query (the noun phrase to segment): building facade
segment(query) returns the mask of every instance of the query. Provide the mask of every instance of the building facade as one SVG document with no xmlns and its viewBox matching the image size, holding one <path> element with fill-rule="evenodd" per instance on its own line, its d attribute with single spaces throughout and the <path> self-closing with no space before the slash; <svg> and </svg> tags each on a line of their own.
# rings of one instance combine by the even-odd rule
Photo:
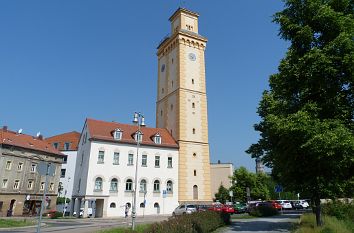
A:
<svg viewBox="0 0 354 233">
<path fill-rule="evenodd" d="M 80 133 L 75 131 L 72 132 L 69 132 L 61 134 L 46 138 L 46 141 L 53 145 L 53 147 L 57 149 L 61 152 L 67 156 L 63 161 L 60 174 L 60 185 L 61 189 L 59 191 L 59 197 L 66 197 L 71 198 L 72 194 L 75 173 L 76 161 L 77 157 L 78 143 L 80 139 Z"/>
<path fill-rule="evenodd" d="M 218 163 L 212 163 L 211 166 L 211 189 L 213 197 L 214 199 L 215 197 L 216 192 L 217 193 L 220 186 L 221 185 L 222 185 L 227 189 L 229 189 L 232 185 L 232 181 L 231 177 L 233 176 L 234 168 L 232 163 L 221 163 L 219 160 Z"/>
<path fill-rule="evenodd" d="M 170 214 L 178 204 L 178 145 L 166 129 L 142 127 L 140 131 L 142 135 L 137 159 L 137 145 L 136 141 L 138 126 L 87 119 L 84 125 L 80 140 L 76 165 L 72 204 L 78 214 L 82 209 L 85 217 L 90 214 L 94 217 L 102 217 L 125 216 L 125 205 L 129 205 L 131 210 L 134 191 L 136 162 L 138 164 L 137 175 L 138 179 L 137 202 L 137 215 Z"/>
<path fill-rule="evenodd" d="M 55 166 L 55 175 L 48 178 L 47 196 L 45 206 L 45 211 L 51 210 L 55 209 L 58 191 L 59 179 L 62 161 L 65 156 L 44 140 L 42 136 L 35 137 L 17 132 L 9 131 L 5 125 L 0 131 L 0 216 L 31 216 L 39 214 L 43 194 L 45 187 L 45 176 L 40 176 L 37 171 L 38 164 L 42 161 L 50 163 Z"/>
<path fill-rule="evenodd" d="M 205 75 L 205 62 L 204 53 L 206 46 L 207 39 L 198 33 L 198 14 L 183 8 L 179 8 L 170 18 L 171 26 L 171 33 L 159 44 L 157 53 L 158 59 L 158 84 L 156 112 L 156 126 L 159 128 L 166 128 L 178 142 L 179 146 L 179 202 L 211 202 L 210 167 L 208 132 L 207 101 Z"/>
</svg>

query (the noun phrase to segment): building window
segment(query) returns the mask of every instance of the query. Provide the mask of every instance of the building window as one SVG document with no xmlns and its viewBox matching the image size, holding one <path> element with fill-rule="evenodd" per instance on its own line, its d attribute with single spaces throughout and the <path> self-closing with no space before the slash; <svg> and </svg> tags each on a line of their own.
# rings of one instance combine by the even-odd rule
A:
<svg viewBox="0 0 354 233">
<path fill-rule="evenodd" d="M 154 190 L 152 191 L 156 192 L 160 192 L 160 181 L 159 180 L 155 180 L 154 183 Z"/>
<path fill-rule="evenodd" d="M 2 184 L 2 188 L 7 188 L 8 180 L 9 179 L 3 179 Z"/>
<path fill-rule="evenodd" d="M 133 156 L 135 155 L 131 154 L 128 154 L 128 165 L 133 165 Z"/>
<path fill-rule="evenodd" d="M 102 191 L 102 189 L 103 183 L 102 178 L 98 177 L 97 179 L 96 177 L 95 184 L 95 190 L 93 191 Z"/>
<path fill-rule="evenodd" d="M 195 108 L 195 103 L 193 101 L 192 105 L 192 108 Z"/>
<path fill-rule="evenodd" d="M 56 149 L 58 149 L 59 145 L 58 141 L 57 143 L 56 141 L 54 144 L 53 142 L 53 147 Z"/>
<path fill-rule="evenodd" d="M 31 170 L 29 171 L 33 172 L 36 172 L 36 164 L 32 164 L 31 166 Z"/>
<path fill-rule="evenodd" d="M 114 152 L 113 161 L 113 165 L 119 165 L 119 152 Z"/>
<path fill-rule="evenodd" d="M 115 178 L 114 177 L 111 181 L 110 187 L 110 191 L 115 192 L 119 191 L 118 190 L 118 180 Z"/>
<path fill-rule="evenodd" d="M 19 180 L 15 180 L 13 187 L 13 189 L 19 189 L 20 181 Z"/>
<path fill-rule="evenodd" d="M 140 183 L 140 192 L 146 192 L 147 188 L 146 190 L 147 183 L 145 179 L 142 179 Z"/>
<path fill-rule="evenodd" d="M 30 190 L 33 188 L 33 180 L 28 180 L 27 189 Z"/>
<path fill-rule="evenodd" d="M 147 164 L 147 155 L 142 155 L 142 166 L 145 166 L 146 168 Z"/>
<path fill-rule="evenodd" d="M 129 178 L 126 182 L 126 191 L 132 191 L 132 180 L 130 179 Z"/>
<path fill-rule="evenodd" d="M 50 191 L 54 191 L 54 183 L 50 183 L 49 190 Z"/>
<path fill-rule="evenodd" d="M 199 186 L 195 185 L 193 187 L 193 199 L 196 200 L 198 199 L 198 187 Z"/>
<path fill-rule="evenodd" d="M 99 151 L 98 156 L 98 163 L 104 163 L 104 151 Z"/>
<path fill-rule="evenodd" d="M 84 158 L 84 151 L 81 156 L 81 159 L 80 166 L 82 166 Z"/>
<path fill-rule="evenodd" d="M 65 142 L 64 145 L 64 149 L 65 151 L 70 150 L 70 143 L 69 142 Z"/>
<path fill-rule="evenodd" d="M 114 132 L 114 136 L 113 134 L 115 140 L 121 140 L 122 138 L 122 131 L 120 129 L 116 129 Z"/>
<path fill-rule="evenodd" d="M 171 111 L 173 111 L 173 104 L 171 104 L 170 107 Z"/>
<path fill-rule="evenodd" d="M 67 162 L 67 156 L 63 157 L 62 162 L 63 160 L 63 164 L 66 164 Z"/>
<path fill-rule="evenodd" d="M 161 136 L 158 134 L 157 133 L 154 137 L 154 143 L 157 144 L 161 144 Z"/>
<path fill-rule="evenodd" d="M 168 157 L 168 166 L 166 167 L 171 168 L 172 168 L 172 157 Z"/>
<path fill-rule="evenodd" d="M 196 176 L 196 170 L 194 170 L 194 176 Z"/>
<path fill-rule="evenodd" d="M 169 180 L 168 179 L 166 188 L 167 192 L 173 193 L 171 192 L 173 192 L 173 184 L 171 180 Z"/>
<path fill-rule="evenodd" d="M 160 113 L 161 117 L 163 115 L 163 111 L 161 109 Z"/>
<path fill-rule="evenodd" d="M 195 134 L 195 130 L 196 131 L 194 127 L 192 131 L 193 131 L 193 134 Z"/>
<path fill-rule="evenodd" d="M 64 178 L 65 178 L 66 170 L 67 169 L 61 169 L 61 176 L 59 177 Z"/>
<path fill-rule="evenodd" d="M 192 84 L 194 84 L 194 79 L 192 79 Z"/>
<path fill-rule="evenodd" d="M 195 153 L 193 153 L 193 155 L 195 158 L 197 154 Z"/>
<path fill-rule="evenodd" d="M 160 156 L 155 156 L 155 167 L 160 167 Z"/>
<path fill-rule="evenodd" d="M 8 170 L 11 170 L 12 161 L 7 161 L 6 163 L 6 167 L 4 167 Z"/>
<path fill-rule="evenodd" d="M 116 208 L 116 203 L 112 202 L 110 205 L 110 208 Z"/>
<path fill-rule="evenodd" d="M 140 208 L 145 208 L 145 204 L 144 203 L 140 203 Z"/>
<path fill-rule="evenodd" d="M 18 168 L 18 171 L 22 171 L 23 167 L 23 163 L 21 162 L 19 162 L 18 166 L 17 170 Z"/>
<path fill-rule="evenodd" d="M 140 144 L 142 142 L 143 136 L 142 132 L 136 132 L 134 136 L 135 141 L 139 140 Z"/>
<path fill-rule="evenodd" d="M 164 89 L 163 87 L 161 91 L 162 93 L 163 95 L 164 93 Z"/>
<path fill-rule="evenodd" d="M 172 82 L 171 80 L 171 86 L 173 89 L 174 84 L 173 80 Z"/>
<path fill-rule="evenodd" d="M 41 182 L 40 189 L 40 190 L 44 190 L 45 186 L 45 182 Z"/>
</svg>

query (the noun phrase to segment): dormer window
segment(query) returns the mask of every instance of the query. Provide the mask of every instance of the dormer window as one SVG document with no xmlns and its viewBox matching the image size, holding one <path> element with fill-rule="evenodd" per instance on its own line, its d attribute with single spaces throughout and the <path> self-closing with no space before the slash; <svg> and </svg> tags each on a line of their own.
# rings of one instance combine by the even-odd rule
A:
<svg viewBox="0 0 354 233">
<path fill-rule="evenodd" d="M 155 144 L 161 144 L 161 136 L 157 133 L 158 134 L 154 135 L 153 139 Z"/>
<path fill-rule="evenodd" d="M 134 135 L 135 142 L 136 141 L 142 142 L 143 136 L 142 132 L 137 131 Z"/>
<path fill-rule="evenodd" d="M 122 138 L 122 130 L 118 129 L 117 129 L 113 132 L 113 136 L 115 140 L 121 140 Z"/>
</svg>

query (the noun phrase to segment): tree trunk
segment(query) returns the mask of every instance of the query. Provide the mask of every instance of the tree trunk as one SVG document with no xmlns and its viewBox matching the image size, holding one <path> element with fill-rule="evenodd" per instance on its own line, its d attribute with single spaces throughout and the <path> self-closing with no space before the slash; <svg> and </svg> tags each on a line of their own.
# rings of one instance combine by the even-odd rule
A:
<svg viewBox="0 0 354 233">
<path fill-rule="evenodd" d="M 315 205 L 316 222 L 317 226 L 322 226 L 321 211 L 321 204 L 320 199 L 319 197 L 315 197 Z"/>
</svg>

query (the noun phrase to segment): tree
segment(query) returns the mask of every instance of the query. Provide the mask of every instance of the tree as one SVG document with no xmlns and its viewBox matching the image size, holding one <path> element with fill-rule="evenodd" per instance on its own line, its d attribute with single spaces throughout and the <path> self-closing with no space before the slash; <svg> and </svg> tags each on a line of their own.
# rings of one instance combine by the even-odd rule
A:
<svg viewBox="0 0 354 233">
<path fill-rule="evenodd" d="M 252 200 L 256 200 L 260 199 L 265 200 L 270 198 L 270 192 L 267 186 L 266 180 L 267 176 L 263 174 L 257 174 L 249 172 L 245 167 L 240 167 L 239 169 L 235 169 L 232 179 L 233 186 L 229 189 L 233 191 L 234 199 L 244 202 L 247 202 L 247 188 L 251 189 L 250 190 L 250 197 Z"/>
<path fill-rule="evenodd" d="M 261 137 L 258 143 L 251 145 L 247 152 L 255 158 L 262 158 L 265 165 L 272 168 L 272 175 L 288 189 L 297 192 L 311 194 L 315 204 L 317 225 L 322 225 L 320 203 L 320 198 L 340 196 L 353 189 L 354 151 L 354 78 L 353 74 L 354 66 L 354 35 L 353 0 L 285 0 L 285 9 L 274 15 L 274 22 L 280 25 L 280 36 L 291 43 L 285 57 L 280 63 L 278 73 L 269 77 L 270 90 L 264 92 L 258 111 L 262 121 L 255 125 L 255 130 L 259 131 Z"/>
<path fill-rule="evenodd" d="M 220 202 L 224 204 L 225 204 L 225 202 L 230 200 L 229 192 L 228 189 L 227 189 L 221 184 L 218 190 L 218 193 L 215 194 L 215 199 Z"/>
</svg>

